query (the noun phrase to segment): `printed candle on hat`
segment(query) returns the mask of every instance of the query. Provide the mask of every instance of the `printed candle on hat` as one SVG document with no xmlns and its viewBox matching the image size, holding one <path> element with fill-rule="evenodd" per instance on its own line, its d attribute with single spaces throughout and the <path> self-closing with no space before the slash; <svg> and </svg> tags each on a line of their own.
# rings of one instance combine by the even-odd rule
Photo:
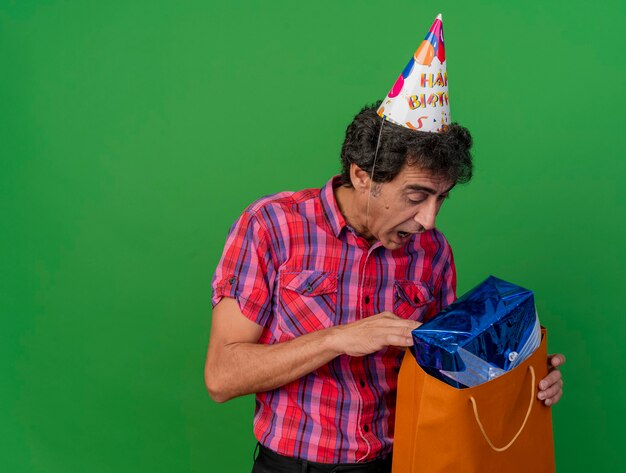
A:
<svg viewBox="0 0 626 473">
<path fill-rule="evenodd" d="M 442 17 L 440 13 L 434 21 L 427 35 L 400 75 L 377 111 L 380 116 L 386 120 L 401 126 L 415 130 L 430 132 L 438 132 L 445 131 L 450 123 L 450 117 L 447 74 Z"/>
</svg>

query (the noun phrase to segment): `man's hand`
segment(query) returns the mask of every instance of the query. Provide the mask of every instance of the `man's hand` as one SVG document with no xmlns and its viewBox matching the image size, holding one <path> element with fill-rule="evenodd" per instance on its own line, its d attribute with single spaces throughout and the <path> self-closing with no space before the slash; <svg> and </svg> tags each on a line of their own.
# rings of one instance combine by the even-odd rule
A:
<svg viewBox="0 0 626 473">
<path fill-rule="evenodd" d="M 563 382 L 560 370 L 557 368 L 564 364 L 566 360 L 564 355 L 560 354 L 548 355 L 548 366 L 550 367 L 548 375 L 539 383 L 539 388 L 538 399 L 543 400 L 546 406 L 551 406 L 557 403 L 561 397 L 563 392 Z"/>
<path fill-rule="evenodd" d="M 369 317 L 347 325 L 335 326 L 305 334 L 288 341 L 272 344 L 258 344 L 263 328 L 245 317 L 234 299 L 225 297 L 214 307 L 210 339 L 205 367 L 205 383 L 212 398 L 220 403 L 237 396 L 271 390 L 304 376 L 342 354 L 357 356 L 373 353 L 389 345 L 405 347 L 412 344 L 411 331 L 421 323 L 402 319 L 388 312 Z"/>
<path fill-rule="evenodd" d="M 413 344 L 411 331 L 422 324 L 416 321 L 403 319 L 390 312 L 382 312 L 382 313 L 354 322 L 329 329 L 334 331 L 332 343 L 337 352 L 353 356 L 364 356 L 380 350 L 388 346 L 407 347 Z"/>
</svg>

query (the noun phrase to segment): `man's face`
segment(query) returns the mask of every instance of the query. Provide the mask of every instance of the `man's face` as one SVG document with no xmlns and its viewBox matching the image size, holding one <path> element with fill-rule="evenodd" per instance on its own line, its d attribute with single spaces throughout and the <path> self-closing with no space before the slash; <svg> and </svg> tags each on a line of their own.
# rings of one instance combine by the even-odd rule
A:
<svg viewBox="0 0 626 473">
<path fill-rule="evenodd" d="M 372 191 L 369 197 L 366 225 L 370 238 L 379 240 L 385 248 L 393 250 L 403 247 L 411 238 L 412 234 L 424 232 L 435 228 L 435 220 L 443 202 L 453 187 L 454 183 L 433 175 L 417 167 L 405 165 L 397 176 L 390 182 L 372 185 Z"/>
</svg>

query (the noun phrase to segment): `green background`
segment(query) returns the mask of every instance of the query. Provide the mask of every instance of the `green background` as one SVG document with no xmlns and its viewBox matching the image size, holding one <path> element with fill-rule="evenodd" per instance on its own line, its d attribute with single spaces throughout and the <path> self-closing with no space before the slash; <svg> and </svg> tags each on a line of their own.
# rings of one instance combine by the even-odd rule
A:
<svg viewBox="0 0 626 473">
<path fill-rule="evenodd" d="M 440 10 L 444 15 L 452 116 L 471 130 L 475 139 L 476 179 L 454 191 L 437 222 L 455 249 L 461 294 L 491 273 L 535 290 L 541 320 L 550 330 L 550 350 L 567 354 L 565 396 L 553 412 L 557 462 L 560 472 L 626 471 L 622 436 L 625 414 L 624 342 L 625 136 L 622 126 L 625 75 L 622 2 L 544 1 L 350 2 L 12 1 L 0 0 L 0 199 L 1 219 L 0 470 L 8 472 L 184 472 L 249 471 L 252 455 L 252 396 L 216 405 L 204 390 L 203 369 L 210 324 L 210 282 L 230 225 L 249 202 L 271 192 L 321 186 L 339 170 L 338 157 L 344 129 L 362 105 L 384 97 Z"/>
</svg>

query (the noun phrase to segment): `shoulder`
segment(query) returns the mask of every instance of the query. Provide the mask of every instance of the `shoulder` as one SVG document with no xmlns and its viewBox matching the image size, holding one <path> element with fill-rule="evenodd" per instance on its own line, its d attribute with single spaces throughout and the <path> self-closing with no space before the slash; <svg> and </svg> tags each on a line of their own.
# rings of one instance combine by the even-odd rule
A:
<svg viewBox="0 0 626 473">
<path fill-rule="evenodd" d="M 289 240 L 290 234 L 300 228 L 304 227 L 303 222 L 315 213 L 320 191 L 319 189 L 306 189 L 299 191 L 286 191 L 261 197 L 248 205 L 233 223 L 229 232 L 229 237 L 269 244 L 278 245 L 283 241 Z"/>
<path fill-rule="evenodd" d="M 305 204 L 319 197 L 320 189 L 305 189 L 298 191 L 286 191 L 261 197 L 252 203 L 246 208 L 246 212 L 255 215 L 269 209 L 273 209 L 280 208 L 286 210 L 294 209 L 301 205 Z"/>
<path fill-rule="evenodd" d="M 263 229 L 276 228 L 298 216 L 304 216 L 313 211 L 320 194 L 320 189 L 306 189 L 298 191 L 286 191 L 264 196 L 251 203 L 243 212 L 242 217 L 257 222 Z"/>
</svg>

